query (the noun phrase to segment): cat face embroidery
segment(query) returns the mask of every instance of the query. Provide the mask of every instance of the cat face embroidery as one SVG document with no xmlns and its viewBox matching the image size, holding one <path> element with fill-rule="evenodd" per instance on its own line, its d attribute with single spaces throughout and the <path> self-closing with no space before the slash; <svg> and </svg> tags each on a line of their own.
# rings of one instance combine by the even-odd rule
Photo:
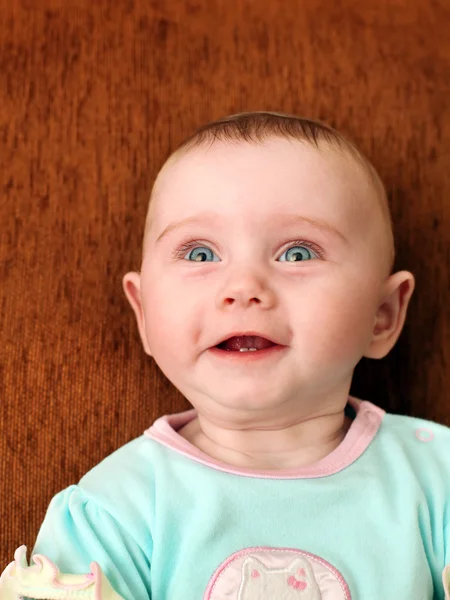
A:
<svg viewBox="0 0 450 600">
<path fill-rule="evenodd" d="M 304 558 L 295 558 L 288 567 L 281 569 L 268 569 L 260 560 L 250 555 L 242 566 L 242 581 L 237 600 L 321 600 L 321 593 L 308 560 Z"/>
</svg>

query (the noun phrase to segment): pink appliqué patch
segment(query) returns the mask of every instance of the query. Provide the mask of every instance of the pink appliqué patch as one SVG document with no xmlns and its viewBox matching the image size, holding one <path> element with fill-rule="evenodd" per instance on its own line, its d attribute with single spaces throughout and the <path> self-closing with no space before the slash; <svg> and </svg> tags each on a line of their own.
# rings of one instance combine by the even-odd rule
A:
<svg viewBox="0 0 450 600">
<path fill-rule="evenodd" d="M 342 574 L 332 565 L 321 557 L 306 551 L 295 548 L 255 546 L 242 549 L 229 556 L 217 567 L 210 580 L 203 596 L 203 600 L 216 600 L 245 598 L 250 585 L 258 586 L 260 581 L 271 581 L 272 586 L 283 584 L 273 582 L 281 582 L 282 573 L 288 571 L 290 566 L 300 561 L 307 562 L 308 569 L 298 565 L 294 572 L 288 573 L 283 583 L 300 592 L 307 589 L 310 594 L 316 591 L 333 600 L 352 600 L 350 590 Z M 261 564 L 263 570 L 253 567 L 252 562 Z M 246 564 L 249 568 L 246 581 L 245 576 Z"/>
</svg>

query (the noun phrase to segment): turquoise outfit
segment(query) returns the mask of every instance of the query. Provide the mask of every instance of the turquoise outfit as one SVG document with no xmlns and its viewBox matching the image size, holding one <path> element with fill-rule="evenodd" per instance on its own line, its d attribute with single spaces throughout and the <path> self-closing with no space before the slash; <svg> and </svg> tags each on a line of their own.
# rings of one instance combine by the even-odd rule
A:
<svg viewBox="0 0 450 600">
<path fill-rule="evenodd" d="M 385 600 L 443 600 L 449 598 L 450 530 L 450 428 L 429 421 L 386 413 L 371 403 L 350 396 L 346 411 L 353 421 L 343 441 L 330 455 L 310 466 L 281 471 L 245 469 L 224 464 L 204 454 L 176 432 L 197 415 L 195 409 L 159 418 L 145 433 L 117 450 L 86 474 L 77 485 L 71 485 L 52 499 L 32 553 L 46 556 L 62 573 L 87 574 L 94 560 L 114 590 L 124 600 L 298 600 L 340 599 Z"/>
</svg>

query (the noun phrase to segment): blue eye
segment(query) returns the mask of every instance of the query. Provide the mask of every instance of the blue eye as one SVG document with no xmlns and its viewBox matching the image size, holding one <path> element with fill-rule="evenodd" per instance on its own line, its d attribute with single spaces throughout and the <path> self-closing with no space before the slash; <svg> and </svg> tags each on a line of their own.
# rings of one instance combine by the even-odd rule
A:
<svg viewBox="0 0 450 600">
<path fill-rule="evenodd" d="M 210 249 L 205 246 L 198 246 L 189 251 L 187 255 L 194 256 L 193 261 L 189 261 L 191 262 L 195 261 L 196 262 L 205 262 L 208 260 L 204 257 L 209 255 L 207 254 L 213 254 L 213 253 Z M 219 262 L 217 261 L 212 261 L 215 262 Z"/>
<path fill-rule="evenodd" d="M 285 260 L 281 260 L 281 262 L 302 262 L 308 259 L 308 255 L 311 255 L 312 249 L 309 245 L 295 245 L 287 249 L 281 256 L 285 254 L 289 257 Z M 303 253 L 301 250 L 307 251 Z M 290 252 L 294 250 L 296 252 Z"/>
<path fill-rule="evenodd" d="M 285 253 L 288 257 L 282 261 L 280 256 L 280 262 L 302 262 L 310 260 L 311 253 L 318 258 L 322 258 L 322 253 L 312 244 L 305 242 L 295 242 L 296 245 L 291 246 L 283 252 L 282 257 Z M 183 246 L 176 252 L 176 256 L 180 257 L 189 262 L 219 262 L 219 260 L 213 261 L 215 260 L 209 261 L 207 256 L 215 256 L 214 252 L 206 246 L 196 245 L 196 242 L 189 242 Z"/>
</svg>

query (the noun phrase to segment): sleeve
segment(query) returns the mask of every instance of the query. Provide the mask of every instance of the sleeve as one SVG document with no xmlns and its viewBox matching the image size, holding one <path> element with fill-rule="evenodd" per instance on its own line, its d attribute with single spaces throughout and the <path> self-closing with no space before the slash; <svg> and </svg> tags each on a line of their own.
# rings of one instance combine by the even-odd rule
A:
<svg viewBox="0 0 450 600">
<path fill-rule="evenodd" d="M 70 486 L 52 499 L 41 527 L 32 554 L 36 564 L 27 568 L 24 555 L 25 551 L 24 547 L 19 548 L 15 555 L 15 562 L 10 564 L 4 572 L 0 581 L 0 599 L 13 600 L 22 596 L 33 598 L 91 598 L 86 592 L 87 582 L 91 586 L 92 598 L 96 600 L 150 600 L 150 563 L 144 548 L 121 520 L 99 505 L 77 486 Z M 25 572 L 32 587 L 37 585 L 43 594 L 42 585 L 46 584 L 45 595 L 33 595 L 33 589 L 21 590 L 20 595 L 4 595 L 2 585 L 11 587 L 11 582 L 20 575 L 24 578 Z M 67 586 L 66 595 L 54 595 L 55 589 L 61 594 L 61 585 L 63 578 Z M 40 570 L 40 582 L 34 581 L 33 576 Z M 75 592 L 80 589 L 79 597 Z M 78 577 L 77 581 L 72 581 L 74 577 Z"/>
</svg>

